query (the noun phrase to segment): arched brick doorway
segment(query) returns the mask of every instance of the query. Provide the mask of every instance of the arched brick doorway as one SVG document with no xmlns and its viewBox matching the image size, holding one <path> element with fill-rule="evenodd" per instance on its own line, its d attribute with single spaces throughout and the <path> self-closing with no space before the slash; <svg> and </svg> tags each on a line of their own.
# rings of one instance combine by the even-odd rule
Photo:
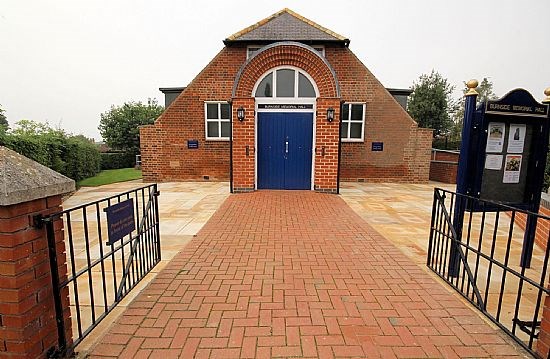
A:
<svg viewBox="0 0 550 359">
<path fill-rule="evenodd" d="M 238 192 L 250 191 L 260 188 L 295 189 L 312 189 L 319 191 L 333 193 L 337 191 L 340 93 L 337 79 L 334 72 L 326 60 L 311 47 L 298 43 L 285 42 L 268 45 L 259 51 L 242 66 L 235 79 L 232 98 L 233 110 L 232 143 L 232 171 L 233 191 Z M 278 70 L 292 70 L 297 82 L 301 79 L 301 75 L 314 84 L 315 98 L 300 98 L 297 93 L 289 94 L 283 92 L 267 98 L 256 93 L 263 80 L 271 73 L 276 87 Z M 289 165 L 297 170 L 310 165 L 310 173 L 297 175 L 298 172 L 291 172 L 293 178 L 300 178 L 298 185 L 285 185 L 286 179 L 266 180 L 266 171 L 275 174 L 286 173 L 285 167 L 272 156 L 266 154 L 266 139 L 272 139 L 268 134 L 280 131 L 284 131 L 277 140 L 282 144 L 273 144 L 281 149 L 282 156 L 292 156 L 292 147 L 309 150 L 310 163 L 306 153 L 301 154 L 302 162 Z M 335 121 L 328 123 L 326 115 L 329 108 L 335 109 Z M 237 121 L 237 111 L 240 107 L 245 110 L 245 120 Z M 304 133 L 298 142 L 292 142 L 287 131 L 294 132 L 293 139 L 297 138 L 295 133 Z M 300 128 L 294 128 L 299 121 L 305 124 Z M 310 129 L 311 143 L 307 137 L 308 125 Z M 300 84 L 296 82 L 294 91 L 299 91 Z M 283 158 L 283 162 L 289 163 L 288 158 Z M 276 115 L 276 113 L 285 113 L 286 115 Z M 285 126 L 292 127 L 289 131 Z M 309 117 L 302 114 L 309 113 Z M 294 116 L 292 121 L 289 116 Z"/>
</svg>

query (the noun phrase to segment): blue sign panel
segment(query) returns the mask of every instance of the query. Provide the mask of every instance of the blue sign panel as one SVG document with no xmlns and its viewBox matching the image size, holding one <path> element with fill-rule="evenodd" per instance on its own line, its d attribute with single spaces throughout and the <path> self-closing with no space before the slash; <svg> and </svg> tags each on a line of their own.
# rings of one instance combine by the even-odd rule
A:
<svg viewBox="0 0 550 359">
<path fill-rule="evenodd" d="M 371 150 L 374 151 L 383 151 L 383 147 L 384 143 L 382 142 L 372 142 Z"/>
<path fill-rule="evenodd" d="M 199 144 L 198 140 L 189 140 L 188 139 L 187 144 L 188 149 L 197 149 L 199 148 Z"/>
<path fill-rule="evenodd" d="M 108 240 L 107 244 L 112 244 L 135 230 L 134 205 L 133 199 L 131 197 L 130 199 L 110 206 L 104 209 L 107 215 L 108 235 Z"/>
</svg>

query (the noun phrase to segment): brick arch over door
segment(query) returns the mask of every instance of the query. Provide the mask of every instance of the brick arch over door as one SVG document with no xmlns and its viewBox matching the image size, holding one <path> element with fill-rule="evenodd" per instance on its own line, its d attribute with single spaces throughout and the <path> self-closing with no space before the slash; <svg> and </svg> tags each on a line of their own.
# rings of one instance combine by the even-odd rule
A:
<svg viewBox="0 0 550 359">
<path fill-rule="evenodd" d="M 319 97 L 324 98 L 340 98 L 340 92 L 338 82 L 334 71 L 328 62 L 315 50 L 309 46 L 298 43 L 288 42 L 276 43 L 265 48 L 247 61 L 241 68 L 235 79 L 232 97 L 253 97 L 252 93 L 254 86 L 260 77 L 266 73 L 270 69 L 280 66 L 294 66 L 301 69 L 309 74 L 318 86 L 319 93 Z"/>
</svg>

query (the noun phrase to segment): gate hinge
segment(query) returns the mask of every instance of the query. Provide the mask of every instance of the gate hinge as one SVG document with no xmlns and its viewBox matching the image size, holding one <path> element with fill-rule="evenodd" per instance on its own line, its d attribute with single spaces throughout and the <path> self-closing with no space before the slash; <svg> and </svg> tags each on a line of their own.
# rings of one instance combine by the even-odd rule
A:
<svg viewBox="0 0 550 359">
<path fill-rule="evenodd" d="M 32 217 L 32 225 L 34 228 L 41 229 L 43 228 L 45 222 L 44 218 L 46 218 L 41 214 L 37 214 Z"/>
</svg>

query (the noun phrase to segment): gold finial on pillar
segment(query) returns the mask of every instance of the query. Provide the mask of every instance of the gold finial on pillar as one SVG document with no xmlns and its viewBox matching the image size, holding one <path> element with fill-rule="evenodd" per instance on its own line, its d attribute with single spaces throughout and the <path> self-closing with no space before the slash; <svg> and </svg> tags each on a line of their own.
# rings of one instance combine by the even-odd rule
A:
<svg viewBox="0 0 550 359">
<path fill-rule="evenodd" d="M 542 102 L 545 103 L 550 103 L 550 87 L 549 87 L 544 90 L 544 95 L 545 93 L 546 97 Z"/>
<path fill-rule="evenodd" d="M 474 79 L 467 81 L 466 85 L 468 89 L 468 90 L 465 94 L 465 96 L 478 95 L 478 92 L 475 90 L 478 86 L 478 81 Z"/>
</svg>

